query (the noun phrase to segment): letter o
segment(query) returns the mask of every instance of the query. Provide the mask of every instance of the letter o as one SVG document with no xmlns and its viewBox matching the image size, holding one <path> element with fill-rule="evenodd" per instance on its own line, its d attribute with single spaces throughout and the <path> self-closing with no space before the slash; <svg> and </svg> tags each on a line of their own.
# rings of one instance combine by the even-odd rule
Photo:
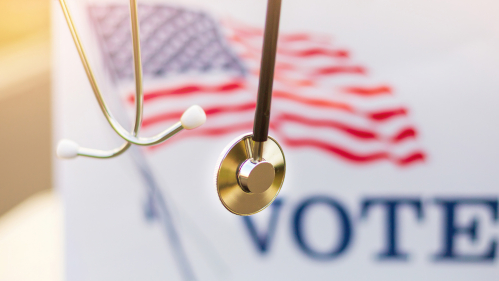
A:
<svg viewBox="0 0 499 281">
<path fill-rule="evenodd" d="M 343 206 L 338 202 L 332 198 L 320 196 L 316 196 L 306 200 L 298 207 L 294 216 L 293 231 L 296 241 L 299 247 L 305 254 L 314 259 L 323 260 L 328 260 L 336 258 L 342 254 L 347 248 L 349 246 L 352 234 L 352 229 L 348 214 Z M 342 233 L 338 245 L 329 251 L 325 252 L 320 252 L 311 248 L 306 242 L 304 235 L 303 222 L 302 224 L 303 217 L 307 210 L 312 206 L 321 204 L 327 206 L 338 213 L 342 228 Z"/>
</svg>

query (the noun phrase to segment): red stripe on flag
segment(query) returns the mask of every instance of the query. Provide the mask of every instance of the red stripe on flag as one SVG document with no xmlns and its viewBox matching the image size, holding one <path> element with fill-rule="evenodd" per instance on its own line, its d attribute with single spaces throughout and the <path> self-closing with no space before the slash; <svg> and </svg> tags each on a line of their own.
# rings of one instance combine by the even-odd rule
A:
<svg viewBox="0 0 499 281">
<path fill-rule="evenodd" d="M 317 39 L 319 39 L 317 36 L 313 36 L 309 34 L 303 33 L 296 33 L 294 34 L 284 34 L 280 36 L 279 37 L 279 42 L 287 43 L 296 42 L 306 41 L 307 42 L 312 42 L 317 41 Z M 325 37 L 320 39 L 323 39 L 318 41 L 320 42 L 328 41 L 328 38 Z"/>
<path fill-rule="evenodd" d="M 371 113 L 369 117 L 374 120 L 381 121 L 385 121 L 394 117 L 401 116 L 406 116 L 407 114 L 407 109 L 403 108 L 399 108 L 397 109 L 396 109 Z"/>
<path fill-rule="evenodd" d="M 375 132 L 366 130 L 357 129 L 342 123 L 330 120 L 323 120 L 309 119 L 302 116 L 295 115 L 289 114 L 281 114 L 275 118 L 274 123 L 277 128 L 281 126 L 283 122 L 294 122 L 298 123 L 312 127 L 325 127 L 339 130 L 344 132 L 357 138 L 370 140 L 375 139 L 379 139 L 379 136 Z"/>
<path fill-rule="evenodd" d="M 146 128 L 155 124 L 172 120 L 174 120 L 178 121 L 181 117 L 183 113 L 184 112 L 171 112 L 169 113 L 159 114 L 151 117 L 145 118 L 143 119 L 142 126 L 144 128 Z"/>
<path fill-rule="evenodd" d="M 344 92 L 361 96 L 369 97 L 372 96 L 387 95 L 391 95 L 392 93 L 392 88 L 388 86 L 381 86 L 377 87 L 348 87 L 343 89 Z"/>
<path fill-rule="evenodd" d="M 411 154 L 406 157 L 399 159 L 397 159 L 397 164 L 401 166 L 406 166 L 411 164 L 415 162 L 423 162 L 426 160 L 426 156 L 423 152 L 419 152 L 419 151 Z"/>
<path fill-rule="evenodd" d="M 254 110 L 255 110 L 256 106 L 256 103 L 252 102 L 251 103 L 247 103 L 238 105 L 229 106 L 215 107 L 209 108 L 205 110 L 206 115 L 209 116 L 222 113 L 247 111 Z"/>
<path fill-rule="evenodd" d="M 210 137 L 219 137 L 225 135 L 231 134 L 237 132 L 250 132 L 253 127 L 253 121 L 248 122 L 233 124 L 228 126 L 214 127 L 201 127 L 197 129 L 183 132 L 172 138 L 167 141 L 157 145 L 147 147 L 148 150 L 155 150 L 159 148 L 173 143 L 177 141 L 182 140 L 185 138 L 189 138 L 197 136 Z"/>
<path fill-rule="evenodd" d="M 386 152 L 381 152 L 373 153 L 365 155 L 359 155 L 346 149 L 340 147 L 333 144 L 328 143 L 313 139 L 292 139 L 283 137 L 284 143 L 291 147 L 302 147 L 306 146 L 320 149 L 336 155 L 348 160 L 358 163 L 370 162 L 383 159 L 388 159 L 390 155 Z"/>
<path fill-rule="evenodd" d="M 356 74 L 363 75 L 367 74 L 367 70 L 364 67 L 360 66 L 331 66 L 333 67 L 328 67 L 320 68 L 315 71 L 314 71 L 313 75 L 328 75 L 347 74 Z"/>
<path fill-rule="evenodd" d="M 410 127 L 403 130 L 398 134 L 394 137 L 392 138 L 392 142 L 397 143 L 409 138 L 413 138 L 415 139 L 417 135 L 416 131 L 414 128 Z"/>
<path fill-rule="evenodd" d="M 317 56 L 322 56 L 334 58 L 348 58 L 349 56 L 349 52 L 345 50 L 336 50 L 324 48 L 313 48 L 301 50 L 294 50 L 282 48 L 281 48 L 279 49 L 278 50 L 278 54 L 297 57 L 301 58 L 305 58 Z"/>
<path fill-rule="evenodd" d="M 346 50 L 342 49 L 335 49 L 324 47 L 297 48 L 290 48 L 288 44 L 287 47 L 279 46 L 277 50 L 277 54 L 280 55 L 290 56 L 300 58 L 307 58 L 317 56 L 323 56 L 333 58 L 349 58 L 350 53 Z M 233 35 L 228 37 L 229 41 L 241 44 L 248 49 L 247 51 L 251 52 L 253 57 L 257 58 L 261 57 L 262 51 L 259 43 L 258 47 L 254 46 L 254 40 L 248 40 L 247 37 L 237 35 Z"/>
<path fill-rule="evenodd" d="M 196 133 L 193 135 L 207 136 L 219 136 L 243 130 L 248 131 L 253 128 L 253 122 L 245 122 L 247 123 L 229 125 L 229 126 L 207 128 L 203 128 L 197 131 L 191 131 Z"/>
<path fill-rule="evenodd" d="M 351 105 L 344 103 L 331 101 L 323 99 L 316 99 L 303 97 L 292 93 L 277 90 L 273 92 L 273 97 L 277 99 L 284 99 L 294 101 L 298 103 L 320 108 L 328 108 L 335 109 L 352 113 L 357 114 L 365 115 L 374 121 L 386 121 L 392 118 L 396 117 L 407 116 L 407 109 L 403 108 L 373 112 L 365 114 L 358 111 L 354 109 Z"/>
<path fill-rule="evenodd" d="M 280 44 L 281 43 L 306 42 L 315 43 L 327 43 L 331 41 L 331 36 L 327 35 L 312 35 L 308 33 L 281 33 L 278 39 Z M 233 21 L 226 21 L 224 24 L 229 27 L 232 32 L 245 38 L 250 37 L 258 37 L 263 39 L 264 32 L 263 29 L 253 27 Z"/>
<path fill-rule="evenodd" d="M 249 103 L 241 104 L 237 105 L 225 106 L 206 108 L 204 110 L 207 116 L 211 116 L 223 113 L 227 113 L 242 112 L 248 111 L 255 110 L 257 103 L 251 102 Z M 171 112 L 169 113 L 160 114 L 149 117 L 143 119 L 142 126 L 144 128 L 163 122 L 174 120 L 179 120 L 183 113 L 184 112 Z M 230 118 L 230 116 L 227 117 Z"/>
<path fill-rule="evenodd" d="M 213 86 L 205 85 L 185 85 L 176 88 L 162 89 L 148 92 L 144 94 L 144 102 L 146 102 L 160 98 L 163 98 L 173 96 L 180 96 L 191 95 L 199 93 L 205 93 L 205 92 L 221 94 L 226 94 L 230 93 L 234 91 L 243 89 L 246 87 L 246 83 L 243 81 L 236 80 L 238 81 L 234 81 L 220 85 Z M 128 99 L 132 104 L 135 100 L 135 97 L 132 93 Z"/>
<path fill-rule="evenodd" d="M 309 105 L 315 107 L 322 107 L 326 108 L 337 109 L 353 113 L 355 113 L 355 111 L 350 105 L 343 103 L 319 99 L 308 98 L 300 96 L 287 92 L 277 90 L 273 92 L 273 97 L 279 99 L 285 99 L 294 101 L 303 104 Z"/>
<path fill-rule="evenodd" d="M 307 48 L 295 50 L 288 48 L 281 47 L 277 49 L 277 55 L 281 55 L 298 58 L 322 57 L 337 58 L 349 58 L 350 54 L 347 50 L 338 50 L 327 48 Z M 237 42 L 243 44 L 247 50 L 246 56 L 251 58 L 258 59 L 261 57 L 261 48 L 253 47 L 245 44 L 248 44 L 242 41 L 244 40 L 232 37 L 231 41 Z"/>
<path fill-rule="evenodd" d="M 328 143 L 312 139 L 290 139 L 283 136 L 284 143 L 291 147 L 310 147 L 317 148 L 330 153 L 357 164 L 361 164 L 373 162 L 381 160 L 388 160 L 400 166 L 405 166 L 420 161 L 424 161 L 426 157 L 423 152 L 414 152 L 405 157 L 399 158 L 393 156 L 389 154 L 391 153 L 381 151 L 364 155 L 357 154 L 353 152 L 330 143 Z"/>
</svg>

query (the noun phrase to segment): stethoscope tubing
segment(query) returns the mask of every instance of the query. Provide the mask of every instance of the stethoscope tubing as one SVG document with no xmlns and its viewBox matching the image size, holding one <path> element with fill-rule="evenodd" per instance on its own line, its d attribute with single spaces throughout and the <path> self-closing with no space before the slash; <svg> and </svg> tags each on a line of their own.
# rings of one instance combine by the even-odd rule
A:
<svg viewBox="0 0 499 281">
<path fill-rule="evenodd" d="M 269 127 L 271 106 L 274 74 L 278 40 L 281 6 L 282 0 L 269 0 L 268 3 L 264 35 L 263 49 L 260 72 L 257 103 L 255 114 L 253 133 L 253 140 L 256 142 L 267 142 Z"/>
<path fill-rule="evenodd" d="M 135 121 L 133 129 L 131 133 L 124 129 L 118 121 L 114 117 L 105 102 L 94 75 L 82 43 L 67 5 L 66 0 L 59 0 L 61 7 L 75 44 L 87 76 L 100 108 L 106 119 L 117 134 L 127 142 L 118 148 L 106 151 L 84 148 L 79 148 L 78 155 L 97 158 L 109 158 L 117 156 L 126 151 L 130 147 L 130 143 L 142 146 L 152 146 L 163 142 L 179 132 L 183 129 L 182 124 L 179 122 L 155 136 L 147 138 L 138 137 L 138 135 L 142 121 L 143 109 L 143 86 L 139 28 L 137 0 L 130 0 L 132 34 L 134 65 L 136 91 L 135 96 Z"/>
</svg>

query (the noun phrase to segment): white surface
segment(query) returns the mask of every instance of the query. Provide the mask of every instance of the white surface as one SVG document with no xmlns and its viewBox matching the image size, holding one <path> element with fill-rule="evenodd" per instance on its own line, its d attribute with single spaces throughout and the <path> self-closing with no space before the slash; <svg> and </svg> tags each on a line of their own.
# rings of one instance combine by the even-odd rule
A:
<svg viewBox="0 0 499 281">
<path fill-rule="evenodd" d="M 5 281 L 63 281 L 63 262 L 62 205 L 58 197 L 53 192 L 45 192 L 36 195 L 28 199 L 1 217 L 0 218 L 0 280 Z"/>
</svg>

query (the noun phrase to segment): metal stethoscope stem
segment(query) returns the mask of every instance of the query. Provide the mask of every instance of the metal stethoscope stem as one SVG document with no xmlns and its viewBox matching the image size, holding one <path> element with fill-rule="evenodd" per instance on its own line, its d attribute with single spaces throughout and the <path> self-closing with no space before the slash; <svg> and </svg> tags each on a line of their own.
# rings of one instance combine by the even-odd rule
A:
<svg viewBox="0 0 499 281">
<path fill-rule="evenodd" d="M 59 0 L 61 6 L 79 55 L 97 101 L 106 119 L 117 134 L 127 142 L 118 148 L 106 151 L 79 147 L 73 142 L 66 140 L 61 142 L 58 149 L 58 153 L 64 158 L 72 158 L 76 156 L 83 156 L 97 158 L 110 158 L 118 156 L 124 152 L 133 144 L 143 146 L 152 146 L 163 142 L 178 133 L 184 129 L 193 129 L 203 124 L 206 119 L 204 112 L 200 107 L 194 106 L 188 109 L 182 117 L 181 122 L 177 123 L 155 136 L 146 138 L 138 137 L 138 133 L 142 122 L 143 108 L 143 86 L 139 28 L 137 0 L 130 0 L 131 21 L 134 65 L 135 81 L 135 121 L 133 129 L 131 133 L 124 129 L 121 125 L 114 117 L 105 102 L 87 58 L 87 56 L 80 39 L 67 5 L 66 0 Z"/>
</svg>

